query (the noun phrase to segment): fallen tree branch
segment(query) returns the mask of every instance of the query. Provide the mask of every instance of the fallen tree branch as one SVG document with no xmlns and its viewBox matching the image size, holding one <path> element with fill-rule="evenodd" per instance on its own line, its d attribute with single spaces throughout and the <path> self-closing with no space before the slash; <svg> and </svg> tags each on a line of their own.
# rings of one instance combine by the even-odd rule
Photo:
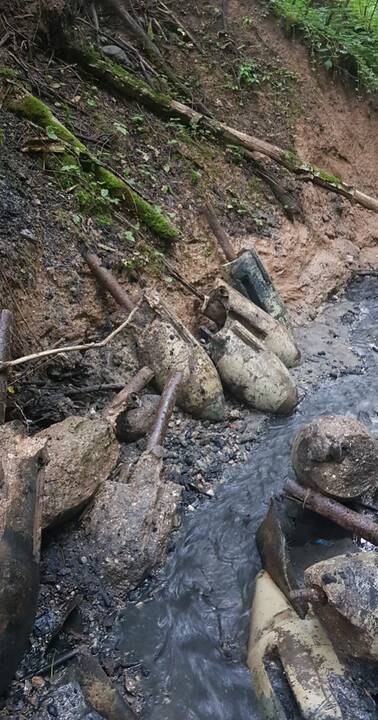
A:
<svg viewBox="0 0 378 720">
<path fill-rule="evenodd" d="M 73 59 L 80 63 L 86 70 L 127 98 L 136 100 L 160 116 L 170 117 L 175 116 L 179 118 L 186 124 L 206 130 L 226 144 L 233 144 L 253 153 L 257 152 L 270 158 L 281 165 L 304 181 L 311 182 L 332 192 L 342 195 L 350 201 L 378 213 L 378 199 L 370 196 L 344 182 L 339 178 L 302 159 L 294 152 L 284 149 L 227 125 L 208 115 L 200 113 L 186 105 L 173 99 L 167 95 L 156 92 L 145 82 L 134 77 L 123 68 L 108 60 L 104 60 L 96 51 L 70 46 L 68 49 Z"/>
<path fill-rule="evenodd" d="M 177 237 L 178 232 L 169 219 L 163 215 L 159 208 L 153 205 L 127 183 L 125 179 L 92 154 L 80 140 L 54 116 L 50 108 L 38 98 L 32 95 L 18 84 L 14 84 L 14 91 L 11 98 L 7 98 L 7 105 L 8 109 L 22 116 L 29 121 L 34 122 L 45 131 L 49 129 L 54 131 L 58 139 L 67 150 L 70 162 L 79 170 L 91 174 L 99 184 L 103 186 L 113 198 L 122 203 L 138 217 L 143 223 L 164 240 L 171 241 Z M 63 161 L 63 166 L 67 161 L 67 156 Z"/>
<path fill-rule="evenodd" d="M 166 433 L 169 420 L 174 408 L 179 384 L 182 382 L 183 374 L 181 371 L 176 371 L 170 376 L 165 385 L 160 401 L 155 422 L 153 428 L 152 432 L 149 438 L 147 446 L 147 450 L 150 451 L 157 447 L 162 445 Z"/>
<path fill-rule="evenodd" d="M 303 506 L 315 512 L 354 534 L 378 546 L 378 525 L 369 518 L 360 514 L 357 512 L 348 508 L 335 500 L 325 496 L 316 491 L 305 488 L 293 480 L 287 480 L 284 486 L 283 491 L 286 495 L 302 502 Z"/>
<path fill-rule="evenodd" d="M 227 260 L 230 261 L 236 259 L 236 254 L 229 237 L 220 224 L 215 214 L 213 207 L 208 203 L 203 209 L 203 213 L 207 221 L 209 226 L 220 246 Z"/>
<path fill-rule="evenodd" d="M 14 360 L 4 362 L 0 364 L 0 372 L 7 368 L 17 366 L 40 358 L 53 356 L 69 352 L 79 352 L 94 349 L 102 348 L 112 341 L 116 336 L 130 324 L 139 306 L 139 304 L 132 309 L 126 320 L 113 331 L 103 340 L 99 342 L 94 342 L 83 344 L 50 349 L 18 358 Z"/>
<path fill-rule="evenodd" d="M 107 289 L 117 304 L 125 310 L 131 313 L 134 306 L 132 301 L 112 274 L 102 266 L 98 257 L 94 253 L 89 253 L 86 258 L 88 264 L 93 274 L 97 278 L 101 285 Z"/>
<path fill-rule="evenodd" d="M 5 309 L 1 311 L 0 315 L 0 425 L 4 424 L 7 401 L 7 370 L 5 369 L 1 370 L 1 367 L 4 362 L 7 362 L 10 356 L 11 321 L 12 317 L 10 311 Z"/>
</svg>

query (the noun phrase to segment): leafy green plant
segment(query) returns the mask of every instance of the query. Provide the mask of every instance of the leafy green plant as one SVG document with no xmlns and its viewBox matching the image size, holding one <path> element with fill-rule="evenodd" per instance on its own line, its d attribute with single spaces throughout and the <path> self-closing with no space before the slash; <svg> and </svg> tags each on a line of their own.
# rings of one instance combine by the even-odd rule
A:
<svg viewBox="0 0 378 720">
<path fill-rule="evenodd" d="M 319 2 L 312 0 L 270 0 L 276 12 L 284 17 L 288 27 L 298 27 L 314 58 L 318 59 L 328 71 L 335 70 L 342 70 L 357 80 L 369 92 L 378 91 L 378 0 L 336 0 Z"/>
<path fill-rule="evenodd" d="M 255 86 L 260 84 L 260 79 L 256 63 L 252 60 L 244 60 L 238 67 L 237 74 L 238 80 L 240 85 L 248 87 Z"/>
<path fill-rule="evenodd" d="M 247 15 L 242 18 L 242 26 L 245 28 L 250 28 L 253 23 L 253 18 L 249 15 Z"/>
</svg>

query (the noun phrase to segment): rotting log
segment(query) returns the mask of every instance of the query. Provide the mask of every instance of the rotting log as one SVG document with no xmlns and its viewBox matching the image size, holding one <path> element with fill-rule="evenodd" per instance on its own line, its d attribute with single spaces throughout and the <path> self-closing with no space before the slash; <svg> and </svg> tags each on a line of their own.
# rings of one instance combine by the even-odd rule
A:
<svg viewBox="0 0 378 720">
<path fill-rule="evenodd" d="M 147 450 L 152 451 L 163 444 L 169 421 L 171 415 L 175 405 L 179 385 L 182 381 L 183 377 L 183 373 L 179 371 L 176 371 L 169 377 L 162 393 L 153 428 L 147 444 Z"/>
<path fill-rule="evenodd" d="M 22 425 L 16 421 L 2 426 L 0 430 L 0 621 L 0 695 L 6 692 L 20 663 L 28 642 L 36 612 L 39 587 L 39 564 L 41 521 L 41 500 L 43 487 L 42 450 L 28 442 Z"/>
<path fill-rule="evenodd" d="M 91 48 L 86 48 L 69 47 L 72 58 L 78 62 L 90 73 L 125 97 L 136 100 L 160 116 L 180 118 L 185 124 L 206 130 L 212 135 L 223 142 L 241 147 L 253 153 L 259 153 L 271 159 L 281 165 L 304 181 L 313 183 L 323 188 L 346 197 L 350 201 L 378 213 L 378 199 L 370 196 L 354 187 L 347 184 L 340 178 L 304 160 L 293 151 L 283 149 L 266 141 L 231 127 L 215 119 L 200 113 L 186 105 L 167 96 L 154 91 L 148 84 L 141 80 L 137 79 L 123 68 L 109 60 L 104 60 L 100 54 Z"/>
<path fill-rule="evenodd" d="M 168 308 L 155 293 L 146 293 L 138 303 L 139 308 L 130 327 L 136 341 L 141 362 L 153 370 L 157 387 L 161 391 L 171 373 L 179 368 L 183 373 L 183 379 L 178 392 L 178 404 L 186 411 L 197 417 L 216 421 L 222 419 L 224 412 L 224 398 L 221 383 L 215 367 L 203 348 L 183 324 Z M 97 256 L 90 254 L 87 258 L 90 268 L 99 281 L 112 295 L 121 307 L 125 309 L 129 306 L 130 300 L 112 274 L 103 268 Z"/>
<path fill-rule="evenodd" d="M 378 546 L 378 524 L 374 522 L 369 518 L 320 493 L 311 489 L 305 488 L 293 480 L 288 479 L 285 484 L 283 490 L 286 495 L 302 502 L 305 507 L 317 513 L 356 535 Z"/>
<path fill-rule="evenodd" d="M 11 322 L 11 312 L 5 309 L 0 312 L 0 365 L 10 359 Z M 0 370 L 0 425 L 4 424 L 7 402 L 7 380 L 8 376 L 7 369 Z"/>
<path fill-rule="evenodd" d="M 56 156 L 63 158 L 63 164 L 69 162 L 85 173 L 90 173 L 104 189 L 108 190 L 110 196 L 121 202 L 139 218 L 142 223 L 148 227 L 164 241 L 173 241 L 179 233 L 167 217 L 163 215 L 158 207 L 154 206 L 145 199 L 121 177 L 110 169 L 100 160 L 91 153 L 82 142 L 57 119 L 47 105 L 20 86 L 14 85 L 12 92 L 6 96 L 5 103 L 8 109 L 39 125 L 43 129 L 53 131 L 62 145 L 62 152 Z"/>
</svg>

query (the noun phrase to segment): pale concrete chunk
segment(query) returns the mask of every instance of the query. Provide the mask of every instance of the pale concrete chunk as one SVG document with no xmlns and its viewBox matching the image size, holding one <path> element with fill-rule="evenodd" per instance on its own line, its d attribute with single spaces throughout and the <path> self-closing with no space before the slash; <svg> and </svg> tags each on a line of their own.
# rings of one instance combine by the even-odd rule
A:
<svg viewBox="0 0 378 720">
<path fill-rule="evenodd" d="M 44 445 L 45 471 L 42 526 L 46 527 L 62 520 L 72 512 L 77 511 L 93 496 L 99 485 L 108 478 L 118 459 L 118 444 L 112 429 L 107 422 L 99 418 L 87 419 L 76 416 L 72 416 L 50 427 L 30 439 L 31 443 Z"/>
<path fill-rule="evenodd" d="M 169 535 L 173 527 L 177 508 L 181 493 L 181 487 L 171 482 L 166 482 L 162 476 L 162 458 L 146 451 L 141 457 L 134 468 L 129 483 L 106 481 L 96 496 L 89 518 L 89 529 L 95 541 L 98 557 L 103 571 L 107 575 L 125 591 L 135 587 L 151 568 L 164 559 Z"/>
</svg>

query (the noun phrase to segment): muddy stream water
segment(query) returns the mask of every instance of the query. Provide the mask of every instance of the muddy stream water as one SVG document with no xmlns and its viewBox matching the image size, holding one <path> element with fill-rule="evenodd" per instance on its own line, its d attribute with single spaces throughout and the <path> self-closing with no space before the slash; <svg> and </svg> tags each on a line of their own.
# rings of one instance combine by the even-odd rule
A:
<svg viewBox="0 0 378 720">
<path fill-rule="evenodd" d="M 255 543 L 255 532 L 265 513 L 270 496 L 281 488 L 285 477 L 292 475 L 290 452 L 292 438 L 299 426 L 319 414 L 349 414 L 366 424 L 374 433 L 378 434 L 378 352 L 378 278 L 368 277 L 352 285 L 339 303 L 340 317 L 352 350 L 358 359 L 357 366 L 343 374 L 314 384 L 304 396 L 296 412 L 290 417 L 270 420 L 251 452 L 247 463 L 229 468 L 215 490 L 215 498 L 203 501 L 194 513 L 186 512 L 164 570 L 154 585 L 141 592 L 123 611 L 117 630 L 119 647 L 128 665 L 140 664 L 145 702 L 143 717 L 153 720 L 253 720 L 258 717 L 249 675 L 245 664 L 250 610 L 254 578 L 261 566 Z"/>
</svg>

